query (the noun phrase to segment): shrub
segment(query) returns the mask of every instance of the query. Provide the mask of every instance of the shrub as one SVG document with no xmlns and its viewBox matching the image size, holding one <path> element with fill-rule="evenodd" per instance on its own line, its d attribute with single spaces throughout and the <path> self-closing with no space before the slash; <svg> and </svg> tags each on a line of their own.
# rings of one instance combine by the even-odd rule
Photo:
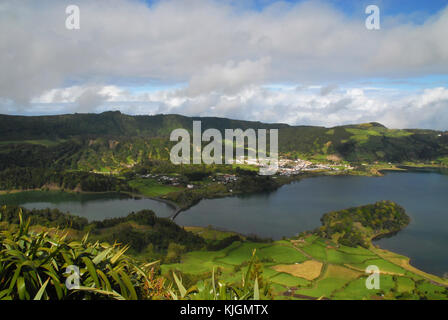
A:
<svg viewBox="0 0 448 320">
<path fill-rule="evenodd" d="M 110 245 L 106 243 L 89 243 L 87 234 L 81 241 L 66 241 L 67 233 L 57 230 L 53 232 L 32 233 L 29 229 L 30 219 L 25 223 L 19 211 L 19 226 L 10 230 L 2 231 L 0 235 L 0 299 L 19 299 L 23 300 L 36 299 L 55 299 L 59 300 L 72 299 L 143 299 L 154 296 L 152 289 L 157 288 L 157 297 L 168 297 L 168 291 L 150 285 L 155 282 L 159 283 L 161 279 L 154 279 L 152 270 L 155 263 L 146 264 L 138 266 L 135 262 L 125 255 L 128 246 Z M 65 273 L 68 266 L 77 266 L 79 270 L 79 288 L 70 291 L 65 284 L 70 274 Z"/>
</svg>

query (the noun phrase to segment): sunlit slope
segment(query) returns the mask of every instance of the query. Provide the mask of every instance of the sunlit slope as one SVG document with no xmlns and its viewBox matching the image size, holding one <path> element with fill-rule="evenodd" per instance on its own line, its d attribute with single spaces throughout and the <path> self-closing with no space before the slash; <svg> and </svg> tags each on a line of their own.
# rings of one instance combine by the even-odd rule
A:
<svg viewBox="0 0 448 320">
<path fill-rule="evenodd" d="M 209 128 L 215 128 L 224 133 L 224 129 L 275 129 L 279 129 L 279 150 L 281 154 L 291 158 L 295 157 L 325 161 L 376 162 L 427 162 L 432 161 L 437 164 L 448 164 L 448 134 L 443 132 L 417 129 L 403 130 L 389 129 L 377 123 L 341 126 L 330 128 L 310 126 L 291 126 L 284 124 L 265 124 L 258 122 L 244 121 L 210 117 L 198 118 L 175 115 L 131 116 L 115 112 L 106 112 L 99 114 L 78 114 L 31 117 L 0 115 L 0 162 L 3 166 L 0 170 L 12 164 L 20 167 L 57 165 L 64 168 L 87 170 L 105 171 L 132 166 L 148 159 L 169 160 L 169 151 L 175 142 L 169 142 L 169 136 L 173 129 L 184 128 L 191 132 L 193 120 L 200 120 L 203 131 Z"/>
<path fill-rule="evenodd" d="M 320 298 L 337 299 L 418 299 L 422 298 L 435 299 L 447 299 L 446 288 L 448 281 L 433 275 L 427 274 L 409 265 L 408 258 L 397 254 L 372 247 L 368 249 L 359 247 L 355 248 L 338 245 L 328 240 L 311 235 L 302 240 L 277 241 L 269 244 L 249 242 L 235 242 L 230 246 L 219 251 L 197 251 L 188 253 L 183 256 L 180 263 L 174 264 L 162 265 L 162 271 L 168 275 L 170 271 L 177 270 L 196 278 L 207 277 L 213 268 L 222 272 L 221 278 L 227 281 L 235 281 L 239 280 L 241 270 L 247 268 L 248 260 L 253 249 L 256 249 L 256 255 L 262 266 L 263 279 L 270 280 L 274 296 L 278 299 L 316 299 Z M 365 283 L 369 275 L 365 271 L 368 265 L 376 265 L 380 270 L 380 289 L 367 289 Z"/>
</svg>

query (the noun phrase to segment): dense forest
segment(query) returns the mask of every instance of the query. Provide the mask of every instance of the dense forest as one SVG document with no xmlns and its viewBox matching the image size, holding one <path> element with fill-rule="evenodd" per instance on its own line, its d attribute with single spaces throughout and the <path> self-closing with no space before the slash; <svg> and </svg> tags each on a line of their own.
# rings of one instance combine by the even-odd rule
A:
<svg viewBox="0 0 448 320">
<path fill-rule="evenodd" d="M 320 236 L 334 240 L 343 245 L 354 247 L 361 246 L 366 248 L 370 246 L 370 242 L 373 238 L 399 231 L 409 224 L 410 218 L 405 212 L 404 208 L 391 201 L 381 201 L 376 203 L 363 206 L 350 208 L 338 211 L 335 211 L 324 214 L 321 220 L 322 226 L 316 230 Z"/>
<path fill-rule="evenodd" d="M 98 174 L 87 172 L 74 172 L 58 170 L 52 170 L 48 168 L 43 168 L 15 167 L 6 169 L 0 172 L 0 189 L 2 190 L 50 188 L 56 187 L 61 189 L 94 192 L 103 192 L 112 191 L 116 192 L 125 191 L 133 191 L 125 181 L 114 176 Z"/>
</svg>

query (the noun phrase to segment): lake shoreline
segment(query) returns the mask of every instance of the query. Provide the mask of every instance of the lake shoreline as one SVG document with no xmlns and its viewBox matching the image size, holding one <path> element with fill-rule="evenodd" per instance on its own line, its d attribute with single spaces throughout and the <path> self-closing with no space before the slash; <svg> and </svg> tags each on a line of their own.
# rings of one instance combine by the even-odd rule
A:
<svg viewBox="0 0 448 320">
<path fill-rule="evenodd" d="M 71 194 L 121 194 L 140 198 L 149 199 L 167 204 L 174 209 L 174 213 L 169 218 L 174 221 L 182 212 L 186 211 L 200 203 L 203 200 L 210 199 L 216 199 L 230 197 L 237 197 L 243 195 L 253 195 L 260 194 L 260 191 L 250 192 L 246 193 L 240 192 L 217 194 L 200 198 L 195 202 L 183 206 L 171 200 L 160 197 L 149 196 L 142 193 L 138 193 L 129 191 L 85 191 L 77 189 L 69 190 L 53 185 L 45 185 L 44 187 L 31 189 L 0 190 L 0 195 L 5 195 L 33 191 L 46 191 L 63 192 Z M 304 172 L 300 174 L 291 176 L 276 176 L 276 182 L 280 185 L 275 189 L 269 192 L 277 191 L 284 186 L 293 183 L 299 182 L 304 179 L 327 176 L 332 177 L 362 176 L 369 177 L 379 177 L 391 172 L 425 172 L 438 171 L 443 174 L 441 170 L 448 169 L 443 166 L 429 165 L 421 166 L 415 165 L 415 166 L 400 164 L 396 164 L 389 168 L 374 168 L 374 170 L 364 172 L 354 171 L 356 172 L 346 171 L 336 172 L 325 170 L 324 171 Z"/>
<path fill-rule="evenodd" d="M 299 182 L 304 179 L 327 176 L 332 177 L 346 177 L 350 176 L 371 177 L 380 177 L 391 172 L 418 172 L 424 170 L 429 170 L 424 172 L 441 171 L 447 168 L 442 166 L 429 166 L 423 167 L 415 166 L 395 165 L 391 168 L 385 168 L 375 169 L 374 172 L 366 172 L 361 174 L 359 171 L 355 172 L 345 171 L 339 172 L 327 171 L 303 172 L 303 173 L 291 176 L 275 176 L 279 185 L 277 189 L 270 191 L 273 192 L 288 184 Z M 200 198 L 197 202 L 182 207 L 178 205 L 176 213 L 170 218 L 174 221 L 179 214 L 195 206 L 203 200 L 210 199 L 216 199 L 228 197 L 237 197 L 241 195 L 259 194 L 261 192 L 257 191 L 250 193 L 234 193 L 216 194 L 212 196 Z M 161 198 L 153 198 L 157 200 Z"/>
<path fill-rule="evenodd" d="M 206 221 L 198 224 L 193 221 L 197 220 L 195 217 L 197 211 L 201 212 L 201 207 L 190 212 L 189 209 L 194 208 L 200 203 L 204 200 L 225 199 L 223 198 L 233 199 L 238 198 L 242 196 L 248 195 L 250 197 L 255 196 L 262 193 L 258 192 L 241 194 L 239 193 L 210 195 L 209 197 L 203 198 L 187 207 L 182 207 L 173 202 L 169 200 L 158 197 L 152 197 L 144 195 L 144 194 L 128 192 L 120 192 L 120 194 L 127 196 L 153 200 L 162 203 L 169 205 L 172 210 L 173 210 L 171 214 L 167 215 L 166 217 L 172 220 L 181 226 L 193 226 L 195 225 L 200 226 L 206 223 L 219 228 L 224 228 L 227 230 L 237 232 L 243 234 L 256 234 L 263 238 L 267 238 L 280 239 L 282 236 L 271 236 L 269 232 L 267 235 L 265 231 L 263 234 L 263 229 L 258 233 L 252 230 L 258 230 L 258 228 L 249 228 L 246 233 L 245 228 L 238 224 L 239 219 L 235 220 L 230 219 L 229 222 L 223 223 L 215 221 L 212 214 L 210 217 L 212 218 L 209 223 Z M 421 167 L 407 167 L 406 170 L 386 170 L 383 177 L 377 177 L 381 180 L 373 179 L 367 179 L 367 177 L 375 177 L 373 176 L 360 175 L 351 173 L 345 173 L 329 174 L 326 172 L 316 172 L 304 174 L 292 177 L 278 177 L 277 179 L 280 185 L 277 190 L 283 189 L 282 187 L 289 185 L 295 184 L 295 182 L 303 181 L 304 182 L 314 180 L 312 179 L 306 179 L 309 178 L 327 178 L 338 177 L 342 179 L 350 177 L 358 177 L 357 179 L 364 177 L 366 177 L 367 181 L 373 181 L 366 184 L 371 185 L 381 185 L 380 189 L 381 188 L 386 187 L 388 189 L 384 184 L 379 182 L 384 178 L 390 175 L 398 174 L 403 173 L 411 173 L 417 171 L 418 174 L 417 177 L 421 176 L 424 177 L 425 175 L 418 173 L 421 172 Z M 1 195 L 18 193 L 28 191 L 47 191 L 62 192 L 74 194 L 109 194 L 118 193 L 113 191 L 107 192 L 88 192 L 82 191 L 62 190 L 62 188 L 55 190 L 43 190 L 41 188 L 37 189 L 27 190 L 18 190 L 0 191 Z M 434 274 L 442 275 L 447 270 L 439 270 L 442 268 L 433 268 L 425 269 L 425 262 L 422 263 L 417 263 L 418 267 L 428 271 Z M 401 244 L 393 244 L 399 246 L 394 248 L 393 252 L 409 252 L 404 255 L 411 257 L 413 262 L 416 258 L 418 262 L 419 256 L 413 256 L 410 252 L 398 249 L 400 246 L 404 248 L 405 243 Z M 410 198 L 417 199 L 419 196 L 406 190 L 401 197 L 402 198 L 408 194 Z M 294 233 L 290 232 L 287 227 L 284 231 L 283 236 L 287 238 L 289 234 L 291 237 Z M 390 197 L 387 192 L 381 192 L 381 199 L 389 199 Z M 179 219 L 179 217 L 186 215 L 192 213 L 196 213 L 192 218 L 184 219 L 186 218 Z M 307 229 L 303 230 L 308 230 L 312 229 L 312 220 L 306 220 L 310 223 L 306 223 Z M 320 214 L 331 211 L 333 207 L 327 207 L 321 211 L 320 210 Z M 332 185 L 337 186 L 341 183 L 345 185 L 344 181 L 340 182 L 335 182 L 340 180 L 338 179 L 330 181 L 335 181 Z M 435 172 L 440 173 L 439 169 L 442 169 L 439 167 L 437 168 L 431 168 L 430 172 Z M 361 202 L 355 201 L 357 203 L 365 204 L 373 202 L 367 199 L 365 202 Z M 381 244 L 381 248 L 388 248 L 391 247 L 386 245 L 388 242 Z M 359 200 L 363 200 L 362 194 L 360 194 L 361 198 L 359 196 L 353 197 Z M 321 197 L 327 197 L 334 192 L 330 192 L 328 195 L 322 194 Z M 294 197 L 294 195 L 286 193 L 286 197 Z M 412 203 L 410 208 L 405 206 L 407 210 L 412 212 L 413 209 L 409 210 L 413 205 Z M 431 196 L 436 199 L 440 199 L 439 195 Z M 229 207 L 230 212 L 237 210 L 238 212 L 238 208 L 232 209 Z M 398 234 L 390 239 L 396 239 L 400 235 Z M 240 209 L 239 212 L 242 213 L 247 209 Z M 386 238 L 386 242 L 387 240 L 388 236 L 383 236 L 382 239 Z M 400 179 L 401 183 L 405 183 L 402 181 L 408 181 L 406 180 Z M 312 183 L 312 185 L 319 185 L 319 183 L 315 182 L 317 183 Z M 411 185 L 417 185 L 420 183 L 411 183 Z M 303 190 L 303 187 L 301 187 L 296 190 Z M 401 200 L 397 200 L 398 203 L 402 204 Z M 305 189 L 304 194 L 309 194 Z M 354 193 L 359 192 L 355 188 Z M 298 191 L 300 195 L 304 191 Z M 283 216 L 277 218 L 280 219 L 284 219 Z M 275 195 L 275 191 L 270 193 Z M 222 206 L 228 202 L 223 202 Z M 300 220 L 296 220 L 299 222 L 295 222 L 300 224 Z M 307 182 L 305 185 L 306 186 L 310 184 Z M 216 208 L 218 210 L 223 211 L 222 209 Z M 419 182 L 422 179 L 417 178 Z M 234 221 L 232 226 L 231 221 Z M 442 204 L 436 206 L 440 207 Z M 317 227 L 318 223 L 314 226 Z M 376 240 L 382 240 L 380 239 L 373 239 Z M 306 211 L 308 209 L 302 209 Z M 391 244 L 396 242 L 390 242 Z M 346 197 L 342 194 L 341 196 Z M 338 206 L 334 208 L 337 209 Z M 237 227 L 235 230 L 235 225 Z M 272 196 L 275 198 L 276 196 Z M 396 240 L 389 240 L 394 241 Z"/>
</svg>

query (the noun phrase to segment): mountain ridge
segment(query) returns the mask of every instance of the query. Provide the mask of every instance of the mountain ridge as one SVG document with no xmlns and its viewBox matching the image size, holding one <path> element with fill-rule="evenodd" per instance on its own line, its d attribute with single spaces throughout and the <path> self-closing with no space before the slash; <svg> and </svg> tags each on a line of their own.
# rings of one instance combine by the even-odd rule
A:
<svg viewBox="0 0 448 320">
<path fill-rule="evenodd" d="M 143 119 L 152 119 L 150 118 L 158 119 L 162 117 L 170 118 L 187 119 L 194 121 L 201 120 L 206 122 L 221 121 L 239 123 L 244 123 L 257 124 L 264 127 L 281 128 L 289 127 L 298 128 L 320 128 L 331 129 L 341 127 L 349 127 L 363 125 L 371 125 L 375 127 L 380 127 L 395 130 L 425 130 L 437 132 L 447 132 L 442 130 L 412 128 L 396 129 L 390 128 L 378 122 L 374 121 L 363 123 L 352 123 L 340 125 L 330 126 L 309 125 L 301 124 L 292 125 L 290 124 L 278 122 L 270 123 L 260 121 L 235 119 L 226 117 L 206 116 L 187 116 L 173 113 L 165 114 L 163 113 L 151 115 L 131 115 L 117 111 L 105 111 L 100 113 L 73 113 L 49 115 L 18 115 L 0 114 L 0 121 L 11 120 L 29 120 L 33 119 L 44 120 L 53 120 L 60 119 L 67 120 L 73 118 L 69 120 L 81 120 L 88 117 L 96 118 L 104 120 L 114 116 L 119 116 L 128 118 Z M 2 128 L 0 128 L 0 132 L 2 132 Z"/>
<path fill-rule="evenodd" d="M 169 141 L 170 132 L 178 128 L 185 128 L 191 132 L 193 121 L 200 120 L 202 131 L 212 127 L 224 133 L 224 129 L 279 129 L 279 152 L 286 157 L 325 160 L 335 156 L 343 160 L 354 162 L 371 162 L 438 161 L 444 162 L 448 160 L 448 133 L 436 130 L 420 129 L 390 129 L 377 122 L 353 124 L 331 127 L 263 123 L 258 121 L 249 121 L 215 117 L 191 117 L 175 114 L 141 115 L 134 116 L 124 114 L 118 111 L 109 111 L 97 114 L 73 114 L 42 116 L 26 116 L 0 115 L 0 159 L 10 156 L 14 159 L 18 159 L 31 148 L 23 145 L 32 144 L 37 153 L 54 151 L 60 157 L 67 154 L 66 150 L 82 151 L 83 155 L 79 157 L 86 164 L 95 157 L 95 162 L 108 162 L 107 157 L 135 163 L 144 158 L 169 159 L 169 150 L 173 143 Z M 13 144 L 20 145 L 20 148 L 11 148 Z"/>
</svg>

